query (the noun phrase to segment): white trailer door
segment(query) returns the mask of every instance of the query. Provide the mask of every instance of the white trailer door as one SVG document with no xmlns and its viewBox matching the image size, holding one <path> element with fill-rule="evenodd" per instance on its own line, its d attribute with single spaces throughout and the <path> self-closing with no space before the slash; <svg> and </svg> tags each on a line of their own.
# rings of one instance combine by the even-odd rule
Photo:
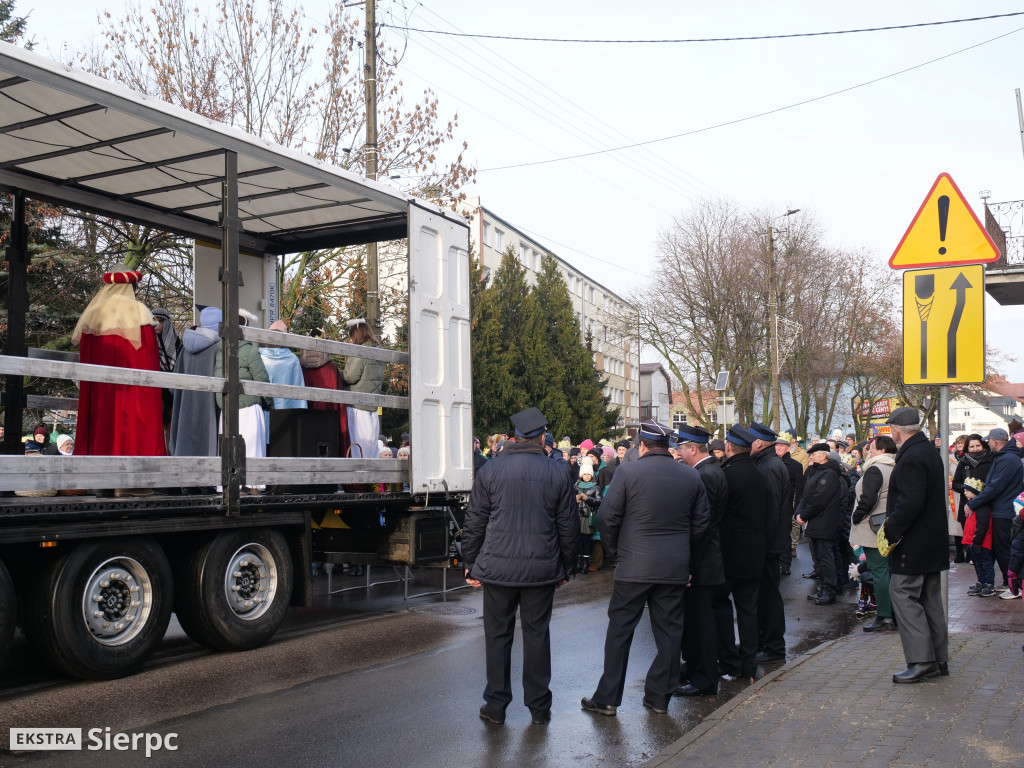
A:
<svg viewBox="0 0 1024 768">
<path fill-rule="evenodd" d="M 412 448 L 411 491 L 418 494 L 424 493 L 470 491 L 472 484 L 472 387 L 471 383 L 468 226 L 452 214 L 446 216 L 411 203 L 409 230 L 410 414 Z"/>
</svg>

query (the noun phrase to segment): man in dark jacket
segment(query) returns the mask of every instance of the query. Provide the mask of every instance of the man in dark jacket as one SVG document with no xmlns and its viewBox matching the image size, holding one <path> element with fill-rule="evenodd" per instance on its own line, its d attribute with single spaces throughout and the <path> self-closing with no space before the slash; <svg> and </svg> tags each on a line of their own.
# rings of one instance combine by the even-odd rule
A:
<svg viewBox="0 0 1024 768">
<path fill-rule="evenodd" d="M 793 534 L 794 529 L 797 533 L 796 542 L 799 538 L 799 527 L 795 520 L 795 511 L 802 497 L 804 485 L 804 466 L 791 455 L 792 447 L 794 441 L 791 434 L 783 432 L 777 439 L 775 445 L 776 454 L 784 464 L 790 479 L 791 496 L 783 513 L 789 526 L 789 534 L 787 538 L 787 544 L 781 556 L 781 575 L 790 576 L 795 549 Z"/>
<path fill-rule="evenodd" d="M 770 496 L 764 500 L 767 535 L 765 565 L 759 590 L 758 607 L 759 645 L 761 649 L 755 658 L 755 662 L 762 663 L 785 660 L 785 609 L 780 589 L 781 561 L 782 554 L 789 551 L 791 522 L 787 507 L 792 496 L 788 471 L 775 450 L 776 433 L 764 424 L 753 422 L 748 429 L 756 438 L 751 447 L 751 457 L 755 465 L 769 484 Z"/>
<path fill-rule="evenodd" d="M 949 568 L 948 527 L 946 504 L 948 476 L 944 460 L 921 431 L 920 415 L 916 408 L 902 407 L 893 411 L 887 423 L 892 425 L 892 436 L 899 447 L 890 479 L 884 528 L 888 542 L 899 542 L 889 554 L 891 574 L 890 593 L 908 668 L 892 676 L 895 683 L 914 683 L 941 674 L 948 674 L 948 631 L 941 591 L 941 572 Z"/>
<path fill-rule="evenodd" d="M 763 574 L 767 537 L 767 524 L 763 501 L 771 495 L 769 485 L 750 458 L 750 447 L 756 438 L 742 426 L 736 425 L 730 428 L 726 436 L 726 460 L 721 464 L 728 486 L 728 501 L 720 528 L 726 585 L 716 590 L 713 601 L 718 647 L 719 668 L 725 679 L 753 679 L 756 671 L 755 657 L 758 641 L 757 609 L 759 585 Z M 740 645 L 734 644 L 733 606 Z"/>
<path fill-rule="evenodd" d="M 593 696 L 580 701 L 584 710 L 614 716 L 623 696 L 628 656 L 635 628 L 647 606 L 658 652 L 646 675 L 643 706 L 663 715 L 678 684 L 683 626 L 683 598 L 691 573 L 691 541 L 701 542 L 706 533 L 709 515 L 708 502 L 700 477 L 693 469 L 675 461 L 667 449 L 671 428 L 655 421 L 643 421 L 640 426 L 639 460 L 620 465 L 597 514 L 603 547 L 617 560 L 613 590 L 608 609 L 609 623 L 606 636 L 603 673 Z"/>
<path fill-rule="evenodd" d="M 809 538 L 814 570 L 822 582 L 819 591 L 807 597 L 818 605 L 835 604 L 837 584 L 836 562 L 833 556 L 833 541 L 841 528 L 848 494 L 848 486 L 842 476 L 838 462 L 829 458 L 830 446 L 826 443 L 816 443 L 808 449 L 810 463 L 805 477 L 804 494 L 800 505 L 797 510 L 797 520 L 802 525 L 806 525 L 805 534 Z"/>
<path fill-rule="evenodd" d="M 533 407 L 510 417 L 517 433 L 516 442 L 507 442 L 504 449 L 476 473 L 462 534 L 466 579 L 470 585 L 484 588 L 483 602 L 487 684 L 479 717 L 497 724 L 504 723 L 506 709 L 512 699 L 510 673 L 516 611 L 520 612 L 523 641 L 523 682 L 525 703 L 531 711 L 533 723 L 542 724 L 549 721 L 552 696 L 549 686 L 551 674 L 549 626 L 555 589 L 563 585 L 573 574 L 580 551 L 579 521 L 572 484 L 564 467 L 546 457 L 541 443 L 546 421 L 539 410 Z"/>
<path fill-rule="evenodd" d="M 992 551 L 1002 573 L 1003 582 L 1000 592 L 1006 589 L 1010 546 L 1010 526 L 1014 516 L 1013 501 L 1024 488 L 1024 466 L 1021 461 L 1021 450 L 1004 429 L 992 429 L 985 438 L 992 453 L 992 463 L 985 481 L 986 485 L 981 493 L 967 501 L 967 506 L 974 511 L 987 506 L 991 507 Z"/>
<path fill-rule="evenodd" d="M 728 485 L 722 468 L 709 449 L 710 434 L 700 427 L 684 425 L 680 429 L 678 450 L 682 461 L 695 469 L 704 485 L 710 512 L 708 527 L 702 542 L 696 542 L 691 538 L 691 566 L 692 580 L 684 595 L 683 656 L 686 662 L 687 683 L 676 690 L 675 695 L 682 696 L 716 695 L 718 688 L 717 641 L 712 603 L 712 593 L 725 584 L 719 528 L 728 503 Z"/>
</svg>

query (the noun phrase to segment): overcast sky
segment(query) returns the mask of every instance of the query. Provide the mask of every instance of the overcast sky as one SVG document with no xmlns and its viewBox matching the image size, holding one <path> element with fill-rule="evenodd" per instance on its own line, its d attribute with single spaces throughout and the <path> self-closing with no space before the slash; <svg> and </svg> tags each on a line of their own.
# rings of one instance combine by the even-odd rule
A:
<svg viewBox="0 0 1024 768">
<path fill-rule="evenodd" d="M 1024 85 L 1024 16 L 941 26 L 796 39 L 680 44 L 581 44 L 481 40 L 386 29 L 386 41 L 406 51 L 399 68 L 412 100 L 427 84 L 439 94 L 442 114 L 459 113 L 459 136 L 469 142 L 468 158 L 481 169 L 474 191 L 485 205 L 600 282 L 621 293 L 649 278 L 658 234 L 701 197 L 727 197 L 743 208 L 781 213 L 792 207 L 815 215 L 832 244 L 863 250 L 886 263 L 939 172 L 950 173 L 976 211 L 981 211 L 980 190 L 991 190 L 992 201 L 1024 200 L 1024 159 L 1014 89 Z M 378 0 L 378 21 L 397 26 L 509 36 L 605 39 L 697 38 L 773 35 L 911 24 L 1024 11 L 1024 2 L 834 2 L 734 0 L 727 3 L 652 0 L 636 5 L 605 0 L 493 3 L 476 0 Z M 40 53 L 62 58 L 99 37 L 98 12 L 123 13 L 123 0 L 17 0 L 17 13 L 32 11 L 29 23 Z M 1024 381 L 1024 351 L 1018 343 L 1024 311 L 987 302 L 987 341 L 1020 360 L 1002 368 L 1012 380 Z M 565 161 L 523 165 L 687 133 L 640 148 Z M 329 0 L 309 0 L 302 5 L 309 20 L 326 19 Z"/>
</svg>

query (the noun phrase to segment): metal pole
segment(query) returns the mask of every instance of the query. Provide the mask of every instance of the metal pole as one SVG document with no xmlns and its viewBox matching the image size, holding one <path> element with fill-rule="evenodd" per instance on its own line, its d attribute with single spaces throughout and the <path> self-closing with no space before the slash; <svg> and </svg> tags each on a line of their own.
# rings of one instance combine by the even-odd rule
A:
<svg viewBox="0 0 1024 768">
<path fill-rule="evenodd" d="M 239 417 L 238 410 L 240 389 L 238 360 L 240 332 L 238 323 L 239 311 L 239 260 L 238 243 L 239 237 L 237 156 L 235 152 L 225 151 L 225 173 L 222 191 L 221 225 L 222 229 L 222 263 L 221 272 L 223 311 L 224 315 L 221 329 L 222 345 L 223 373 L 226 379 L 226 387 L 223 397 L 221 451 L 222 463 L 222 492 L 227 515 L 237 515 L 239 510 L 240 485 L 245 483 L 245 441 L 239 434 Z"/>
<path fill-rule="evenodd" d="M 1021 135 L 1022 151 L 1024 151 L 1024 111 L 1022 107 L 1020 89 L 1015 89 L 1018 112 L 1018 116 Z"/>
<path fill-rule="evenodd" d="M 14 193 L 13 215 L 10 231 L 10 244 L 6 250 L 8 265 L 8 281 L 6 303 L 8 319 L 8 330 L 5 354 L 16 356 L 27 356 L 26 331 L 26 318 L 29 307 L 27 287 L 27 269 L 30 259 L 28 248 L 28 231 L 26 223 L 26 210 L 24 193 L 20 189 Z M 6 375 L 3 403 L 5 416 L 5 434 L 0 450 L 1 454 L 19 454 L 25 452 L 21 442 L 25 401 L 24 392 L 24 378 L 19 375 Z"/>
<path fill-rule="evenodd" d="M 771 370 L 771 376 L 773 428 L 776 433 L 780 432 L 781 418 L 781 391 L 779 377 L 778 317 L 777 296 L 774 271 L 774 235 L 773 228 L 769 223 L 768 230 L 768 277 L 770 298 Z"/>
<path fill-rule="evenodd" d="M 366 0 L 365 9 L 365 40 L 364 93 L 366 117 L 366 141 L 364 154 L 367 179 L 377 180 L 378 142 L 377 122 L 376 63 L 377 56 L 375 14 L 375 0 Z M 367 243 L 366 281 L 366 320 L 375 333 L 380 333 L 379 280 L 378 247 L 376 242 Z"/>
<path fill-rule="evenodd" d="M 940 389 L 939 424 L 939 432 L 941 436 L 942 449 L 940 453 L 943 461 L 945 482 L 944 490 L 948 487 L 949 479 L 949 445 L 950 441 L 949 428 L 949 398 L 950 390 L 949 385 L 941 385 Z M 948 593 L 948 570 L 942 570 L 940 578 L 940 586 L 947 624 L 949 616 Z M 949 505 L 950 501 L 949 493 L 947 491 L 944 495 L 946 501 L 947 515 L 947 521 L 951 513 Z"/>
</svg>

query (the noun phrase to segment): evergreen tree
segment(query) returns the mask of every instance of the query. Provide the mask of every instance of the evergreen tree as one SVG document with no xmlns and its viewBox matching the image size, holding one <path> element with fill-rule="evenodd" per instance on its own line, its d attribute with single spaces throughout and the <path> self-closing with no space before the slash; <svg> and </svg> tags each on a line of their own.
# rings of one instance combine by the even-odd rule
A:
<svg viewBox="0 0 1024 768">
<path fill-rule="evenodd" d="M 505 254 L 490 286 L 476 290 L 476 295 L 471 297 L 473 322 L 472 337 L 474 424 L 479 434 L 488 434 L 509 429 L 509 416 L 532 405 L 531 374 L 527 369 L 528 357 L 523 340 L 537 336 L 540 330 L 540 317 L 525 278 L 525 271 L 509 247 Z"/>
<path fill-rule="evenodd" d="M 545 402 L 549 403 L 550 413 L 542 407 L 556 434 L 570 434 L 576 441 L 588 437 L 595 440 L 612 436 L 619 414 L 618 407 L 609 411 L 610 399 L 604 395 L 604 380 L 595 367 L 591 350 L 581 337 L 579 319 L 573 310 L 567 286 L 554 258 L 549 254 L 543 258 L 533 295 L 540 314 L 543 318 L 541 340 L 556 371 L 547 382 Z"/>
<path fill-rule="evenodd" d="M 28 18 L 14 16 L 15 0 L 0 0 L 0 41 L 17 44 L 20 39 L 24 37 L 27 27 Z M 31 40 L 24 44 L 27 49 L 31 50 L 34 44 Z"/>
</svg>

